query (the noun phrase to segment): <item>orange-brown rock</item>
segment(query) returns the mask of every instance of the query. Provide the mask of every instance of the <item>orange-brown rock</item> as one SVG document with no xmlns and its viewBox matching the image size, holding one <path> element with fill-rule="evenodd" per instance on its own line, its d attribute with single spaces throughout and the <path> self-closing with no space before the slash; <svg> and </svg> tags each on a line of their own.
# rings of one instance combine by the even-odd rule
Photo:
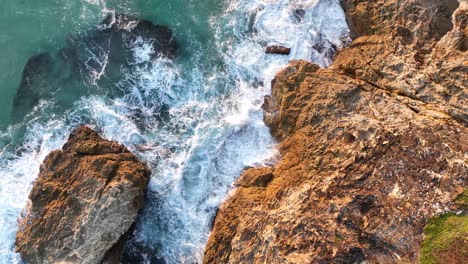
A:
<svg viewBox="0 0 468 264">
<path fill-rule="evenodd" d="M 343 4 L 355 34 L 360 36 L 348 47 L 338 53 L 334 65 L 329 69 L 320 69 L 316 65 L 301 61 L 294 61 L 285 69 L 278 73 L 272 85 L 272 96 L 265 101 L 265 120 L 273 135 L 280 141 L 279 148 L 282 158 L 274 168 L 249 169 L 241 177 L 237 188 L 220 207 L 205 252 L 204 263 L 362 263 L 414 263 L 418 261 L 424 226 L 430 217 L 452 209 L 453 200 L 466 188 L 468 180 L 468 167 L 466 155 L 468 151 L 468 66 L 466 46 L 467 3 L 454 1 L 420 0 L 413 1 L 379 0 L 372 1 L 344 0 Z M 269 174 L 267 184 L 254 184 Z M 454 9 L 452 24 L 450 16 Z"/>
<path fill-rule="evenodd" d="M 19 229 L 16 239 L 16 249 L 27 263 L 33 264 L 52 263 L 100 263 L 107 252 L 131 226 L 143 204 L 144 192 L 149 179 L 148 173 L 144 164 L 138 161 L 136 157 L 123 146 L 116 142 L 104 140 L 95 132 L 88 127 L 82 126 L 72 132 L 67 143 L 63 146 L 62 150 L 55 151 L 48 155 L 41 166 L 39 175 L 29 196 L 30 203 L 19 223 Z"/>
</svg>

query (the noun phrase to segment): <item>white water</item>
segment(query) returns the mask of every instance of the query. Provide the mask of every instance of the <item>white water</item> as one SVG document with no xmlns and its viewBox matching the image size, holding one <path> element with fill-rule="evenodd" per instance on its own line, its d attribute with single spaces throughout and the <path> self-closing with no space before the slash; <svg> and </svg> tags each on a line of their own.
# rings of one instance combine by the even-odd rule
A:
<svg viewBox="0 0 468 264">
<path fill-rule="evenodd" d="M 340 48 L 347 39 L 347 25 L 338 0 L 286 0 L 276 1 L 234 0 L 228 5 L 223 16 L 210 18 L 210 25 L 215 35 L 217 51 L 221 53 L 222 65 L 209 65 L 203 59 L 206 47 L 194 46 L 191 63 L 184 66 L 163 58 L 150 62 L 151 47 L 143 40 L 135 42 L 133 47 L 135 67 L 125 70 L 125 78 L 116 85 L 125 92 L 124 96 L 112 99 L 96 96 L 82 98 L 63 114 L 49 114 L 57 111 L 53 102 L 42 102 L 27 125 L 25 137 L 20 151 L 4 150 L 0 160 L 0 264 L 18 263 L 20 257 L 12 251 L 18 214 L 26 203 L 31 184 L 38 172 L 40 163 L 49 152 L 61 147 L 70 131 L 79 124 L 90 124 L 106 138 L 119 141 L 127 146 L 152 167 L 152 174 L 147 203 L 138 225 L 138 241 L 157 251 L 157 255 L 170 263 L 200 263 L 203 256 L 203 248 L 209 234 L 209 228 L 216 209 L 231 188 L 234 181 L 246 166 L 272 165 L 278 156 L 274 142 L 263 122 L 261 107 L 264 96 L 270 94 L 270 84 L 274 74 L 292 59 L 310 60 L 324 67 L 332 61 L 324 54 L 334 45 Z M 290 56 L 264 54 L 265 44 L 277 44 L 292 47 Z M 10 127 L 1 137 L 13 137 L 19 127 Z M 300 18 L 294 15 L 296 9 L 305 9 L 305 14 Z M 320 53 L 312 47 L 320 42 L 325 47 Z M 160 114 L 162 109 L 167 109 L 166 114 Z"/>
</svg>

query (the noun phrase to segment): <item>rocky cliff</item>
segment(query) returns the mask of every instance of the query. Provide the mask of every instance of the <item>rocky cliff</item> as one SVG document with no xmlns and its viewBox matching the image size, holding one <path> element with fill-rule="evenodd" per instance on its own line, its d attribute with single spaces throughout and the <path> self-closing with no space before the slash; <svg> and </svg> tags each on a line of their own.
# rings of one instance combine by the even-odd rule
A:
<svg viewBox="0 0 468 264">
<path fill-rule="evenodd" d="M 338 52 L 333 67 L 324 70 L 308 62 L 294 61 L 285 69 L 278 73 L 272 84 L 272 97 L 265 100 L 265 121 L 278 141 L 282 158 L 275 167 L 248 169 L 239 179 L 233 192 L 219 209 L 205 252 L 204 263 L 362 263 L 416 263 L 419 259 L 424 227 L 429 219 L 438 214 L 457 209 L 453 204 L 456 197 L 465 190 L 468 180 L 467 154 L 468 150 L 468 62 L 467 58 L 468 36 L 468 1 L 408 0 L 377 0 L 373 1 L 343 0 L 343 5 L 355 39 L 350 46 Z M 439 263 L 463 263 L 466 252 L 457 251 Z M 456 248 L 466 249 L 466 240 L 460 239 Z"/>
<path fill-rule="evenodd" d="M 144 193 L 149 177 L 145 166 L 123 146 L 115 142 L 104 140 L 95 132 L 89 128 L 83 126 L 72 132 L 68 141 L 61 150 L 55 151 L 48 155 L 40 169 L 40 173 L 29 196 L 30 204 L 20 221 L 16 241 L 16 249 L 27 263 L 33 264 L 52 263 L 101 263 L 107 251 L 113 247 L 124 233 L 130 228 L 143 204 Z"/>
</svg>

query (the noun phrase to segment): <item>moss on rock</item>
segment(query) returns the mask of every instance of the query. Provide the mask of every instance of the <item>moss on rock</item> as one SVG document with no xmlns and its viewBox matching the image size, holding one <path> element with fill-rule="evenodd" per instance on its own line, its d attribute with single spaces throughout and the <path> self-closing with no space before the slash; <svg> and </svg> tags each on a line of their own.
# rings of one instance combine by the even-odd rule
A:
<svg viewBox="0 0 468 264">
<path fill-rule="evenodd" d="M 466 211 L 468 196 L 468 190 L 465 190 L 463 194 L 458 197 L 455 202 L 457 206 L 465 210 L 464 212 L 460 214 L 448 213 L 434 218 L 429 221 L 424 230 L 425 237 L 421 249 L 421 256 L 420 260 L 421 264 L 436 264 L 465 263 L 464 261 L 468 260 L 468 215 Z"/>
<path fill-rule="evenodd" d="M 467 211 L 468 209 L 468 189 L 466 189 L 463 193 L 459 195 L 455 201 L 455 205 L 461 209 Z"/>
</svg>

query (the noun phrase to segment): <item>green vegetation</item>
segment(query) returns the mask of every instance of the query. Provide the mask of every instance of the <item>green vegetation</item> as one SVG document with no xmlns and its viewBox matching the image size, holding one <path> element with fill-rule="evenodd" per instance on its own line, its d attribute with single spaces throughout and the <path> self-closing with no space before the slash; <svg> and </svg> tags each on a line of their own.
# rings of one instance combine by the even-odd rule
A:
<svg viewBox="0 0 468 264">
<path fill-rule="evenodd" d="M 467 189 L 460 195 L 459 195 L 455 201 L 455 203 L 457 206 L 463 210 L 468 210 L 468 189 Z"/>
<path fill-rule="evenodd" d="M 450 213 L 431 219 L 426 226 L 424 230 L 425 237 L 422 244 L 420 260 L 421 264 L 429 264 L 462 263 L 468 259 L 468 216 L 466 212 L 459 215 L 452 213 Z M 465 192 L 457 198 L 455 202 L 459 208 L 466 209 L 468 202 L 468 192 L 466 189 Z"/>
</svg>

